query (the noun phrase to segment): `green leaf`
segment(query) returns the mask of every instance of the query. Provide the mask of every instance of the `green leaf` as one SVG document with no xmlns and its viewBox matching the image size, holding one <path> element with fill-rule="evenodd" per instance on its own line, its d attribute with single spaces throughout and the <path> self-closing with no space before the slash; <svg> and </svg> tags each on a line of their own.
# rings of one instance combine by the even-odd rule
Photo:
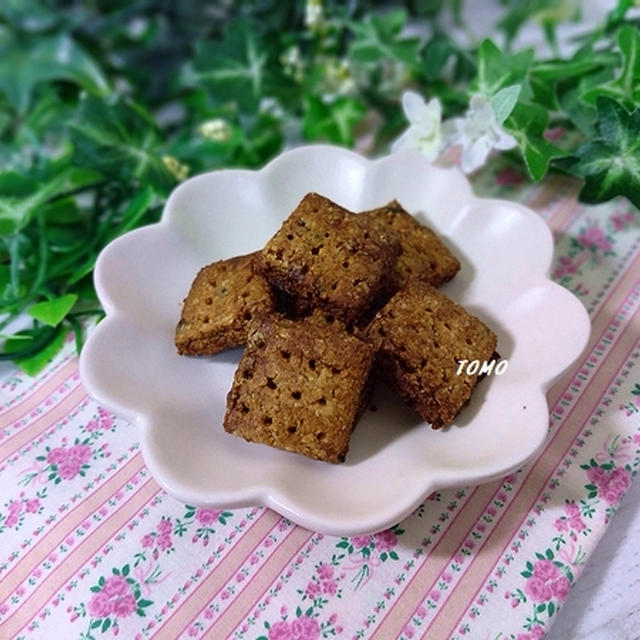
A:
<svg viewBox="0 0 640 640">
<path fill-rule="evenodd" d="M 555 612 L 555 605 L 554 603 L 550 601 L 547 605 L 547 612 L 549 617 L 553 616 Z"/>
<path fill-rule="evenodd" d="M 19 38 L 9 30 L 0 26 L 0 89 L 18 113 L 23 114 L 27 111 L 35 86 L 44 81 L 63 80 L 75 83 L 87 91 L 96 94 L 105 94 L 108 89 L 108 84 L 100 68 L 84 49 L 65 33 L 50 35 L 30 35 L 22 34 Z"/>
<path fill-rule="evenodd" d="M 26 227 L 40 207 L 51 198 L 66 190 L 75 173 L 75 169 L 69 168 L 60 172 L 44 182 L 32 177 L 20 174 L 14 171 L 8 171 L 0 173 L 0 235 L 14 233 Z"/>
<path fill-rule="evenodd" d="M 17 29 L 32 33 L 51 29 L 60 21 L 60 12 L 43 5 L 39 0 L 4 0 L 0 5 L 0 16 Z"/>
<path fill-rule="evenodd" d="M 535 180 L 540 180 L 545 174 L 551 159 L 560 157 L 567 154 L 545 140 L 543 136 L 547 121 L 547 113 L 545 109 L 536 104 L 519 102 L 504 123 L 504 128 L 516 139 L 530 176 Z"/>
<path fill-rule="evenodd" d="M 618 76 L 608 83 L 595 86 L 581 95 L 582 100 L 590 104 L 595 104 L 598 98 L 604 96 L 617 100 L 628 108 L 632 108 L 640 102 L 640 34 L 635 26 L 625 25 L 618 30 L 617 41 L 622 57 L 622 65 Z"/>
<path fill-rule="evenodd" d="M 522 86 L 518 84 L 503 88 L 491 97 L 490 102 L 497 120 L 499 124 L 502 124 L 511 113 L 515 106 L 521 91 Z"/>
<path fill-rule="evenodd" d="M 354 61 L 365 64 L 377 63 L 382 60 L 395 60 L 409 66 L 415 66 L 418 60 L 419 39 L 402 37 L 400 33 L 406 21 L 406 12 L 402 9 L 395 9 L 383 14 L 369 13 L 362 22 L 351 23 L 354 39 L 349 49 L 349 55 Z"/>
<path fill-rule="evenodd" d="M 19 336 L 30 335 L 32 338 L 34 348 L 38 342 L 44 339 L 44 346 L 37 348 L 35 353 L 25 356 L 12 358 L 15 364 L 26 373 L 31 376 L 35 375 L 43 369 L 53 358 L 61 348 L 64 343 L 67 331 L 64 326 L 60 325 L 54 329 L 46 326 L 36 330 L 27 330 L 19 332 L 17 338 L 10 338 L 5 341 L 4 348 L 4 354 L 10 355 L 24 350 L 25 346 L 24 342 Z"/>
<path fill-rule="evenodd" d="M 111 624 L 111 619 L 107 617 L 102 624 L 101 628 L 101 632 L 104 633 L 110 628 Z"/>
<path fill-rule="evenodd" d="M 340 97 L 327 104 L 315 96 L 308 96 L 305 102 L 302 130 L 303 136 L 308 140 L 327 140 L 334 143 L 350 146 L 354 143 L 354 127 L 364 116 L 366 108 L 360 101 L 349 97 Z"/>
<path fill-rule="evenodd" d="M 557 82 L 555 87 L 556 99 L 559 108 L 576 127 L 580 131 L 588 138 L 593 137 L 595 132 L 594 126 L 596 121 L 597 115 L 596 108 L 587 104 L 580 98 L 584 90 L 581 87 L 582 82 L 576 84 L 573 79 L 570 79 Z"/>
<path fill-rule="evenodd" d="M 28 315 L 45 324 L 54 327 L 61 323 L 78 299 L 78 294 L 72 293 L 52 299 L 33 304 L 27 310 Z"/>
<path fill-rule="evenodd" d="M 578 147 L 569 160 L 561 165 L 572 173 L 584 179 L 585 183 L 579 196 L 582 201 L 592 203 L 604 202 L 616 196 L 626 196 L 636 207 L 640 207 L 640 107 L 629 113 L 619 102 L 606 97 L 600 97 L 596 105 L 598 117 L 597 125 L 599 137 Z"/>
<path fill-rule="evenodd" d="M 142 599 L 137 602 L 137 606 L 142 608 L 147 607 L 153 604 L 153 601 L 148 600 L 144 599 Z"/>
<path fill-rule="evenodd" d="M 104 100 L 91 96 L 86 96 L 80 105 L 77 120 L 70 125 L 72 142 L 74 146 L 73 161 L 80 166 L 89 166 L 101 172 L 106 176 L 127 183 L 149 184 L 161 192 L 166 192 L 175 184 L 175 180 L 163 163 L 158 133 L 155 125 L 146 112 L 138 105 L 123 98 L 112 100 Z"/>
<path fill-rule="evenodd" d="M 437 79 L 440 75 L 447 61 L 454 52 L 453 43 L 449 38 L 441 34 L 438 34 L 430 39 L 423 50 L 423 72 L 427 81 L 431 82 Z"/>
<path fill-rule="evenodd" d="M 504 53 L 489 39 L 485 39 L 481 44 L 478 50 L 477 57 L 478 70 L 476 79 L 473 85 L 478 92 L 489 98 L 493 96 L 501 89 L 516 84 L 521 84 L 526 76 L 533 57 L 533 50 L 529 49 L 513 55 Z"/>
<path fill-rule="evenodd" d="M 255 30 L 244 20 L 235 20 L 225 31 L 224 40 L 217 42 L 199 43 L 193 65 L 197 83 L 203 83 L 209 88 L 216 103 L 235 101 L 241 111 L 251 113 L 256 111 L 260 99 L 264 94 L 270 69 L 267 65 L 267 55 L 264 44 L 259 40 Z"/>
</svg>

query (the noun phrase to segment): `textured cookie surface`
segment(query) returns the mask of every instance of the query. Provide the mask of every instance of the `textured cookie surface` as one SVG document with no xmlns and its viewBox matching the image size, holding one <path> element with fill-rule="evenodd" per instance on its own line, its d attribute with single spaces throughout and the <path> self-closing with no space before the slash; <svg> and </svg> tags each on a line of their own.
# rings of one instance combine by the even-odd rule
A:
<svg viewBox="0 0 640 640">
<path fill-rule="evenodd" d="M 347 333 L 337 321 L 329 323 L 315 315 L 295 321 L 270 313 L 252 322 L 247 345 L 236 370 L 232 387 L 228 395 L 224 424 L 225 430 L 252 442 L 262 443 L 316 459 L 334 463 L 343 461 L 347 452 L 351 433 L 364 406 L 374 351 L 371 345 Z"/>
<path fill-rule="evenodd" d="M 400 244 L 401 252 L 394 264 L 392 271 L 392 287 L 396 290 L 401 288 L 414 278 L 423 280 L 436 287 L 452 279 L 460 269 L 460 263 L 433 230 L 421 224 L 395 200 L 382 207 L 360 213 L 360 215 L 379 231 L 395 234 Z"/>
<path fill-rule="evenodd" d="M 400 249 L 396 237 L 369 225 L 358 215 L 348 211 L 324 197 L 314 193 L 306 195 L 261 252 L 258 262 L 260 270 L 271 284 L 294 297 L 298 310 L 321 308 L 332 313 L 343 320 L 353 320 L 365 309 L 369 308 L 384 286 Z"/>
<path fill-rule="evenodd" d="M 395 295 L 376 316 L 368 328 L 368 336 L 378 349 L 377 363 L 383 375 L 409 406 L 436 429 L 450 423 L 470 397 L 479 375 L 457 374 L 460 360 L 489 361 L 493 359 L 497 341 L 495 334 L 483 323 L 429 284 L 415 280 Z"/>
<path fill-rule="evenodd" d="M 181 316 L 176 328 L 174 341 L 179 353 L 183 355 L 210 355 L 225 349 L 244 344 L 247 334 L 247 324 L 255 314 L 271 311 L 274 305 L 270 287 L 264 278 L 259 274 L 254 272 L 253 266 L 256 253 L 215 262 L 201 269 L 196 276 L 183 303 Z"/>
</svg>

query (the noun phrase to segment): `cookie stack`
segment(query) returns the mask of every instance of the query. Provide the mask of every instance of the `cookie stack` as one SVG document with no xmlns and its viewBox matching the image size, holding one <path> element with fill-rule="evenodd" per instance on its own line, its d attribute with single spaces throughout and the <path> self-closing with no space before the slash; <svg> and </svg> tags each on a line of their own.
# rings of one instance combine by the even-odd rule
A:
<svg viewBox="0 0 640 640">
<path fill-rule="evenodd" d="M 479 320 L 434 288 L 452 279 L 461 267 L 458 260 L 432 230 L 420 224 L 395 201 L 372 211 L 353 213 L 315 192 L 307 194 L 261 251 L 212 263 L 198 272 L 184 301 L 174 340 L 181 355 L 207 356 L 232 347 L 245 345 L 227 399 L 224 429 L 249 441 L 266 444 L 332 463 L 344 461 L 353 429 L 366 405 L 374 378 L 384 379 L 434 429 L 450 423 L 470 397 L 479 375 L 456 374 L 460 360 L 492 360 L 496 346 L 496 335 Z"/>
</svg>

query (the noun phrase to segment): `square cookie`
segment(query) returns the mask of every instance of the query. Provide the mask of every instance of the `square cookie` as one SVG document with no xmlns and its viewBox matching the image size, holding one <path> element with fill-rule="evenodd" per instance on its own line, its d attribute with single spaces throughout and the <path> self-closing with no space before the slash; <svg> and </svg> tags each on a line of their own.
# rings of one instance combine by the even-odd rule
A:
<svg viewBox="0 0 640 640">
<path fill-rule="evenodd" d="M 270 286 L 260 274 L 255 272 L 253 267 L 256 253 L 245 255 L 215 262 L 201 269 L 196 276 L 183 303 L 181 316 L 175 331 L 174 341 L 179 354 L 184 355 L 211 355 L 223 350 L 244 344 L 247 336 L 247 324 L 255 314 L 271 311 L 275 306 Z"/>
<path fill-rule="evenodd" d="M 348 211 L 326 198 L 311 192 L 305 196 L 260 253 L 258 262 L 260 270 L 270 283 L 293 297 L 299 310 L 320 308 L 345 321 L 355 320 L 364 310 L 369 308 L 385 285 L 392 266 L 400 250 L 396 237 L 368 224 L 358 215 Z"/>
<path fill-rule="evenodd" d="M 493 361 L 497 340 L 495 334 L 477 318 L 431 286 L 416 279 L 405 288 L 399 291 L 377 314 L 367 329 L 370 340 L 378 348 L 377 363 L 383 376 L 413 410 L 436 429 L 451 423 L 462 407 L 469 399 L 478 379 L 478 373 L 470 375 L 465 370 L 458 374 L 459 362 L 465 360 Z"/>
<path fill-rule="evenodd" d="M 331 463 L 344 462 L 352 431 L 366 403 L 370 370 L 374 354 L 373 346 L 347 333 L 338 321 L 330 323 L 317 314 L 298 320 L 290 320 L 274 313 L 256 319 L 252 323 L 247 345 L 236 370 L 232 387 L 228 395 L 224 429 L 251 442 L 261 443 Z"/>
<path fill-rule="evenodd" d="M 414 277 L 437 287 L 452 279 L 461 268 L 458 260 L 432 229 L 421 224 L 395 200 L 384 206 L 358 214 L 379 232 L 394 234 L 399 241 L 401 252 L 394 264 L 392 269 L 391 288 L 395 291 L 403 287 Z"/>
</svg>

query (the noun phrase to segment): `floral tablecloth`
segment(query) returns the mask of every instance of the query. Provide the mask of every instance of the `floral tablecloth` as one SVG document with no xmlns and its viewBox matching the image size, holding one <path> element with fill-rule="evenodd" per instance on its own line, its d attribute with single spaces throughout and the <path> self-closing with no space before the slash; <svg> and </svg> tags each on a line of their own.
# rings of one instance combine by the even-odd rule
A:
<svg viewBox="0 0 640 640">
<path fill-rule="evenodd" d="M 625 199 L 594 207 L 577 203 L 578 183 L 556 175 L 532 187 L 506 159 L 493 162 L 473 180 L 477 193 L 521 201 L 537 212 L 552 228 L 557 246 L 552 276 L 581 299 L 592 317 L 592 337 L 582 358 L 549 390 L 550 426 L 548 443 L 532 465 L 488 485 L 436 492 L 410 516 L 386 532 L 349 538 L 330 537 L 300 528 L 264 507 L 222 511 L 180 504 L 155 483 L 142 459 L 135 429 L 97 404 L 82 388 L 72 340 L 43 373 L 32 379 L 14 370 L 5 374 L 0 387 L 0 638 L 38 639 L 179 638 L 310 640 L 323 637 L 524 640 L 544 637 L 615 512 L 640 463 L 640 214 Z"/>
</svg>

